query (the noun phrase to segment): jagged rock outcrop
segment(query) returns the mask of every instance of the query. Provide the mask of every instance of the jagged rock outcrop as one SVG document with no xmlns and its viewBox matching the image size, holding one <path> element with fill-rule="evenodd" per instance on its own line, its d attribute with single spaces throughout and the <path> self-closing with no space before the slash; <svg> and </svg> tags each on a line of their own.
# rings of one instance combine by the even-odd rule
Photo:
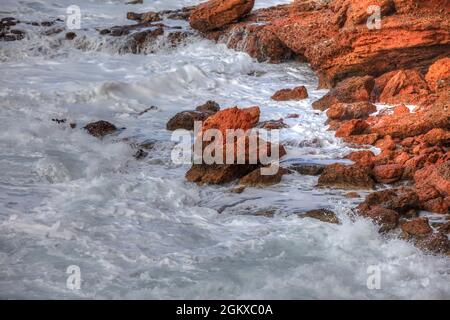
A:
<svg viewBox="0 0 450 320">
<path fill-rule="evenodd" d="M 191 12 L 189 20 L 191 27 L 200 31 L 208 31 L 217 29 L 239 19 L 249 13 L 253 8 L 254 4 L 254 0 L 211 0 L 198 6 Z"/>
</svg>

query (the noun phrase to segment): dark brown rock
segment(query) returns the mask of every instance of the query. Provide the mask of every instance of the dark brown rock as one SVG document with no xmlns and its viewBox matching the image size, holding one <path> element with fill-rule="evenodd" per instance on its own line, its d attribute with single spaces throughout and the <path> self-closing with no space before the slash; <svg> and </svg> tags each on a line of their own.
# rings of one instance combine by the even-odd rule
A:
<svg viewBox="0 0 450 320">
<path fill-rule="evenodd" d="M 316 210 L 312 210 L 302 214 L 297 215 L 301 218 L 310 218 L 319 220 L 323 222 L 334 224 L 339 224 L 340 222 L 337 216 L 333 211 L 326 209 L 320 209 Z"/>
<path fill-rule="evenodd" d="M 83 128 L 87 130 L 89 134 L 98 138 L 102 138 L 107 135 L 116 132 L 117 128 L 116 126 L 106 121 L 100 120 L 102 121 L 99 121 L 87 124 L 87 125 Z"/>
</svg>

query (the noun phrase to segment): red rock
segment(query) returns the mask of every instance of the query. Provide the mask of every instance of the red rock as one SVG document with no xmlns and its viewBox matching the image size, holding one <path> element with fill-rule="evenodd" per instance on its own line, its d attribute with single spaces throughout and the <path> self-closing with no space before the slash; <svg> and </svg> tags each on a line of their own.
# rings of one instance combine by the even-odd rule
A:
<svg viewBox="0 0 450 320">
<path fill-rule="evenodd" d="M 254 136 L 256 144 L 250 144 L 250 136 L 248 130 L 254 127 L 258 123 L 260 111 L 258 107 L 253 107 L 245 109 L 240 109 L 236 107 L 220 111 L 210 117 L 204 122 L 196 143 L 202 139 L 202 135 L 206 133 L 208 129 L 215 129 L 222 133 L 223 140 L 212 141 L 208 143 L 203 143 L 201 150 L 202 152 L 213 151 L 223 155 L 223 159 L 228 164 L 222 164 L 216 163 L 210 164 L 206 162 L 201 164 L 194 164 L 186 174 L 186 180 L 200 184 L 220 184 L 227 183 L 240 178 L 261 167 L 264 163 L 260 157 L 262 148 L 265 148 L 267 156 L 271 156 L 272 146 L 270 142 L 265 141 L 258 136 Z M 232 142 L 227 143 L 227 129 L 241 130 L 242 135 L 235 138 Z M 280 158 L 287 153 L 282 145 L 273 146 L 278 152 Z M 227 158 L 227 151 L 234 151 L 232 160 Z M 241 157 L 245 164 L 240 164 L 238 161 Z M 249 164 L 253 157 L 256 163 Z M 241 145 L 243 149 L 237 147 Z"/>
<path fill-rule="evenodd" d="M 375 143 L 378 139 L 378 134 L 374 133 L 376 134 L 368 134 L 356 135 L 345 137 L 343 137 L 343 140 L 347 143 L 349 143 L 357 145 L 374 145 Z"/>
<path fill-rule="evenodd" d="M 333 1 L 302 1 L 291 4 L 256 10 L 241 19 L 239 23 L 211 33 L 213 39 L 225 43 L 232 48 L 250 53 L 254 57 L 262 54 L 266 49 L 285 48 L 294 54 L 290 56 L 307 61 L 318 74 L 320 87 L 332 87 L 344 79 L 353 76 L 367 75 L 378 76 L 394 70 L 413 69 L 424 71 L 439 57 L 447 55 L 448 49 L 448 39 L 450 35 L 448 14 L 445 8 L 449 5 L 443 0 L 418 1 L 414 0 L 394 0 L 395 6 L 390 5 L 391 1 L 375 0 L 369 1 L 351 0 L 345 1 L 335 0 Z M 369 4 L 381 4 L 382 13 L 381 30 L 370 30 L 363 21 L 368 13 L 363 9 Z M 259 41 L 264 50 L 257 50 Z M 411 1 L 413 5 L 405 5 Z M 267 42 L 265 38 L 272 39 Z"/>
<path fill-rule="evenodd" d="M 300 116 L 300 115 L 296 113 L 291 113 L 293 114 L 289 114 L 285 117 L 287 118 L 291 118 L 294 119 L 295 118 L 299 118 Z"/>
<path fill-rule="evenodd" d="M 442 144 L 449 144 L 450 142 L 450 131 L 439 128 L 434 128 L 428 132 L 422 137 L 421 141 L 422 141 L 432 146 Z"/>
<path fill-rule="evenodd" d="M 426 80 L 430 89 L 434 91 L 437 91 L 441 89 L 450 87 L 450 57 L 447 57 L 440 59 L 433 63 L 430 67 L 425 77 Z"/>
<path fill-rule="evenodd" d="M 354 162 L 360 166 L 367 167 L 372 167 L 373 165 L 373 161 L 375 156 L 372 151 L 365 150 L 363 151 L 356 151 L 349 154 L 346 158 Z"/>
<path fill-rule="evenodd" d="M 404 178 L 412 179 L 415 173 L 415 172 L 423 168 L 425 164 L 427 159 L 427 155 L 420 155 L 411 158 L 405 162 L 403 166 L 404 168 Z"/>
<path fill-rule="evenodd" d="M 396 148 L 396 144 L 394 140 L 388 135 L 382 139 L 378 140 L 375 145 L 375 146 L 383 151 L 386 150 L 395 150 Z"/>
<path fill-rule="evenodd" d="M 393 161 L 394 157 L 395 159 L 396 152 L 391 150 L 384 150 L 374 158 L 374 164 L 377 165 L 383 165 L 395 163 Z"/>
<path fill-rule="evenodd" d="M 245 52 L 260 62 L 279 63 L 292 59 L 295 55 L 289 48 L 287 48 L 267 25 L 256 22 L 254 23 L 239 23 L 224 27 L 226 31 L 216 31 L 207 35 L 207 38 L 223 43 L 226 43 L 229 48 L 237 50 L 241 50 L 244 48 Z"/>
<path fill-rule="evenodd" d="M 226 129 L 241 129 L 245 131 L 254 127 L 259 122 L 260 111 L 259 107 L 253 107 L 242 109 L 237 108 L 239 107 L 232 107 L 234 108 L 223 109 L 207 119 L 203 124 L 202 128 L 202 132 L 211 129 L 217 129 L 222 133 L 223 137 L 223 142 L 226 143 Z"/>
<path fill-rule="evenodd" d="M 404 139 L 399 143 L 403 146 L 406 147 L 410 147 L 414 144 L 415 140 L 415 137 L 409 137 Z"/>
<path fill-rule="evenodd" d="M 442 196 L 446 197 L 450 195 L 450 161 L 437 165 L 430 165 L 423 168 L 415 172 L 414 177 L 415 184 L 418 189 L 423 189 L 428 187 L 432 187 L 436 189 Z"/>
<path fill-rule="evenodd" d="M 432 129 L 437 128 L 441 128 L 445 129 L 450 127 L 450 117 L 449 106 L 433 105 L 422 111 L 408 114 L 384 116 L 380 117 L 377 123 L 376 123 L 370 128 L 371 133 L 377 133 L 381 136 L 390 135 L 393 139 L 398 138 L 403 139 L 409 137 L 417 136 L 426 133 Z"/>
<path fill-rule="evenodd" d="M 189 20 L 191 27 L 200 31 L 207 31 L 217 29 L 239 19 L 240 18 L 248 14 L 253 8 L 254 4 L 254 0 L 211 0 L 198 6 L 191 12 Z"/>
<path fill-rule="evenodd" d="M 344 189 L 373 189 L 374 185 L 374 181 L 370 176 L 368 170 L 362 167 L 356 166 L 357 165 L 348 166 L 340 164 L 334 164 L 326 167 L 323 172 L 319 178 L 318 182 L 318 186 L 323 187 L 334 187 Z"/>
<path fill-rule="evenodd" d="M 403 171 L 403 169 L 401 165 L 397 164 L 388 164 L 384 165 L 379 165 L 375 166 L 373 170 L 373 174 L 376 180 L 381 183 L 392 183 L 397 181 L 401 179 Z"/>
<path fill-rule="evenodd" d="M 393 111 L 393 114 L 396 115 L 406 114 L 410 113 L 410 109 L 403 104 L 396 106 Z"/>
<path fill-rule="evenodd" d="M 317 101 L 313 103 L 313 109 L 324 111 L 334 104 L 339 103 L 368 102 L 371 92 L 374 86 L 374 78 L 370 76 L 365 76 L 363 77 L 352 77 L 338 83 L 336 87 L 330 90 L 330 92 L 323 97 Z"/>
<path fill-rule="evenodd" d="M 293 89 L 283 89 L 276 92 L 271 98 L 272 100 L 279 101 L 300 100 L 306 99 L 308 97 L 308 93 L 307 90 L 304 86 L 300 86 Z"/>
<path fill-rule="evenodd" d="M 368 129 L 368 125 L 366 121 L 358 119 L 355 119 L 344 122 L 335 133 L 336 137 L 347 137 L 352 135 L 356 135 L 363 134 Z"/>
<path fill-rule="evenodd" d="M 341 12 L 345 17 L 345 26 L 350 27 L 356 25 L 362 24 L 366 24 L 370 15 L 372 14 L 368 12 L 369 6 L 375 5 L 379 7 L 381 11 L 381 15 L 384 17 L 394 12 L 395 10 L 394 2 L 391 0 L 371 0 L 349 1 L 348 0 L 340 1 L 334 1 L 335 5 L 337 3 L 341 3 Z M 347 6 L 343 8 L 342 6 Z"/>
<path fill-rule="evenodd" d="M 380 226 L 379 232 L 386 232 L 394 229 L 397 227 L 399 219 L 399 215 L 396 211 L 378 206 L 374 206 L 367 211 L 361 214 L 362 216 L 367 217 L 371 219 Z"/>
<path fill-rule="evenodd" d="M 401 103 L 422 104 L 427 100 L 429 93 L 428 85 L 419 72 L 415 70 L 400 70 L 387 82 L 379 98 L 380 102 L 391 104 Z"/>
<path fill-rule="evenodd" d="M 419 218 L 408 221 L 407 221 L 401 224 L 401 227 L 402 231 L 411 236 L 418 237 L 422 237 L 426 236 L 431 233 L 432 233 L 432 229 L 430 226 L 427 218 Z"/>
<path fill-rule="evenodd" d="M 368 117 L 372 113 L 376 111 L 376 106 L 368 102 L 357 102 L 355 103 L 340 103 L 334 104 L 327 110 L 327 114 L 328 118 L 333 119 L 341 120 L 360 119 L 364 119 Z"/>
<path fill-rule="evenodd" d="M 410 157 L 407 152 L 401 152 L 400 154 L 395 157 L 394 162 L 398 164 L 403 165 L 410 159 Z"/>
</svg>

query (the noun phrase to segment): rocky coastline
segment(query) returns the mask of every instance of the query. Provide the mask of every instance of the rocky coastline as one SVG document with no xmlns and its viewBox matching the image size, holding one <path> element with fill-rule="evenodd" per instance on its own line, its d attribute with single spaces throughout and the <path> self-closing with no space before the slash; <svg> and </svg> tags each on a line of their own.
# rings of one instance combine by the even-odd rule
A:
<svg viewBox="0 0 450 320">
<path fill-rule="evenodd" d="M 354 210 L 354 214 L 371 219 L 379 225 L 381 233 L 397 231 L 401 238 L 412 242 L 426 251 L 450 256 L 450 243 L 448 236 L 450 229 L 450 0 L 420 0 L 296 0 L 289 4 L 253 11 L 255 0 L 211 0 L 197 6 L 162 12 L 127 13 L 128 19 L 136 21 L 135 25 L 119 26 L 98 30 L 104 37 L 128 37 L 120 52 L 142 53 L 146 46 L 161 36 L 166 36 L 172 46 L 176 46 L 193 33 L 162 24 L 163 18 L 185 20 L 202 37 L 225 44 L 232 49 L 245 52 L 260 62 L 277 63 L 289 61 L 308 62 L 319 78 L 319 87 L 329 89 L 327 94 L 313 103 L 312 108 L 326 113 L 328 120 L 324 124 L 346 143 L 362 150 L 348 154 L 346 158 L 352 161 L 352 165 L 334 164 L 319 168 L 282 168 L 274 176 L 263 176 L 260 172 L 264 165 L 260 162 L 253 164 L 193 164 L 185 176 L 188 181 L 200 184 L 221 184 L 237 182 L 240 187 L 262 187 L 279 183 L 284 175 L 293 171 L 319 176 L 317 188 L 330 188 L 372 191 Z M 258 106 L 246 108 L 234 107 L 222 109 L 212 100 L 194 110 L 177 113 L 167 124 L 167 130 L 183 129 L 192 131 L 194 121 L 204 121 L 202 130 L 216 129 L 224 133 L 226 129 L 281 129 L 286 126 L 282 119 L 260 122 L 260 110 Z M 6 41 L 20 40 L 25 36 L 23 32 L 14 28 L 21 23 L 11 18 L 1 20 L 0 38 Z M 306 88 L 301 86 L 274 92 L 272 99 L 276 101 L 300 100 L 309 96 Z M 112 124 L 101 122 L 85 126 L 90 134 L 100 138 L 118 129 Z M 380 9 L 382 25 L 372 29 L 367 22 L 371 16 L 368 9 L 374 5 Z M 442 215 L 447 222 L 431 226 L 428 219 L 419 215 L 421 210 Z M 336 223 L 333 213 L 318 210 L 307 215 L 313 218 Z M 281 157 L 287 153 L 281 144 L 278 148 Z M 378 113 L 376 104 L 389 105 Z M 379 148 L 378 154 L 368 150 L 369 146 Z M 258 145 L 271 147 L 269 142 L 260 141 Z M 259 152 L 245 147 L 245 156 L 252 152 Z M 77 34 L 70 34 L 67 39 L 74 39 Z"/>
</svg>

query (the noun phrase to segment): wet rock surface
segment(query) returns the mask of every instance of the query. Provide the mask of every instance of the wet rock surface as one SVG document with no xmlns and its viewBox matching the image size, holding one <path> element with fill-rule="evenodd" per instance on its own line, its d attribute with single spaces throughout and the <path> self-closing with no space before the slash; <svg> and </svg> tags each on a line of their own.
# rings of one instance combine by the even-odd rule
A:
<svg viewBox="0 0 450 320">
<path fill-rule="evenodd" d="M 212 0 L 198 6 L 191 13 L 189 20 L 191 27 L 200 31 L 208 31 L 217 29 L 237 20 L 250 12 L 253 8 L 254 4 L 254 0 Z"/>
<path fill-rule="evenodd" d="M 297 215 L 301 218 L 310 218 L 319 220 L 326 223 L 337 224 L 341 223 L 340 222 L 337 216 L 333 211 L 326 209 L 319 209 L 317 210 L 313 210 Z"/>
<path fill-rule="evenodd" d="M 212 101 L 207 101 L 204 105 L 197 106 L 195 110 L 179 112 L 168 121 L 166 125 L 166 129 L 172 131 L 179 129 L 194 130 L 194 125 L 195 121 L 205 121 L 206 119 L 220 110 L 220 106 L 216 102 Z"/>
<path fill-rule="evenodd" d="M 106 121 L 101 120 L 99 121 L 90 123 L 85 126 L 84 129 L 91 135 L 98 138 L 102 138 L 117 131 L 118 129 L 115 125 L 111 123 Z"/>
<path fill-rule="evenodd" d="M 272 100 L 279 101 L 301 100 L 308 98 L 308 94 L 307 90 L 304 86 L 300 86 L 292 89 L 283 89 L 276 92 L 271 98 Z"/>
<path fill-rule="evenodd" d="M 343 189 L 373 189 L 375 185 L 374 181 L 367 170 L 362 167 L 354 165 L 349 166 L 340 164 L 334 164 L 326 167 L 323 172 L 320 176 L 318 182 L 318 187 L 331 187 Z"/>
</svg>

